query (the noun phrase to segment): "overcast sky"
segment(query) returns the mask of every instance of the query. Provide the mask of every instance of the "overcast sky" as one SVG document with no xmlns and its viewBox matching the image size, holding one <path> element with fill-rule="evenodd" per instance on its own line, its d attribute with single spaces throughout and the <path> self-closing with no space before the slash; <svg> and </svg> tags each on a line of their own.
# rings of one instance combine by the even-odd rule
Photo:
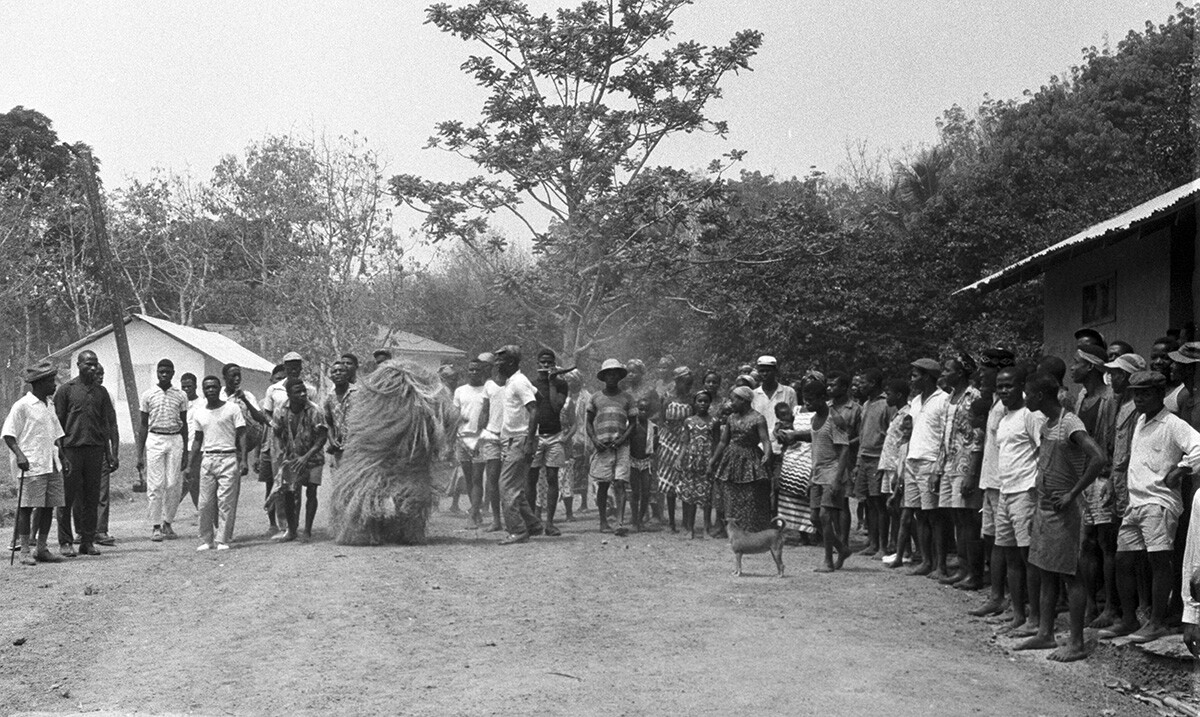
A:
<svg viewBox="0 0 1200 717">
<path fill-rule="evenodd" d="M 464 159 L 422 148 L 437 120 L 477 116 L 481 95 L 457 67 L 473 48 L 424 24 L 424 3 L 412 0 L 172 2 L 137 0 L 74 2 L 0 2 L 0 112 L 20 104 L 48 115 L 63 141 L 88 141 L 102 161 L 109 188 L 160 166 L 206 178 L 218 159 L 269 133 L 324 131 L 334 135 L 358 130 L 388 159 L 390 169 L 445 179 L 466 177 L 472 169 Z M 1174 12 L 1175 0 L 1000 0 L 984 3 L 955 0 L 825 1 L 775 0 L 699 0 L 676 15 L 676 37 L 715 44 L 748 27 L 762 30 L 766 38 L 750 72 L 727 78 L 724 99 L 712 106 L 712 117 L 728 119 L 731 132 L 725 141 L 702 135 L 665 146 L 660 162 L 695 168 L 733 147 L 748 150 L 745 167 L 783 176 L 802 175 L 812 166 L 834 172 L 844 161 L 846 143 L 860 141 L 897 154 L 936 138 L 935 119 L 952 104 L 975 107 L 985 94 L 1010 99 L 1079 63 L 1083 47 L 1117 41 L 1149 20 L 1160 23 Z M 571 2 L 534 0 L 530 7 L 543 11 Z"/>
</svg>

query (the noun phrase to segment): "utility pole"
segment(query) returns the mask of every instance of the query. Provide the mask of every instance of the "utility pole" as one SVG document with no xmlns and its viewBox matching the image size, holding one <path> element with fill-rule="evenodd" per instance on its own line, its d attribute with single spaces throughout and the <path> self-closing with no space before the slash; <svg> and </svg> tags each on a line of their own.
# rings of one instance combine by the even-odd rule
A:
<svg viewBox="0 0 1200 717">
<path fill-rule="evenodd" d="M 139 423 L 139 396 L 125 328 L 124 311 L 118 290 L 118 283 L 98 187 L 95 177 L 96 169 L 90 150 L 84 149 L 81 154 L 84 162 L 82 179 L 91 213 L 94 235 L 97 244 L 100 273 L 109 302 L 111 320 L 118 353 L 118 358 L 132 430 L 136 433 Z"/>
</svg>

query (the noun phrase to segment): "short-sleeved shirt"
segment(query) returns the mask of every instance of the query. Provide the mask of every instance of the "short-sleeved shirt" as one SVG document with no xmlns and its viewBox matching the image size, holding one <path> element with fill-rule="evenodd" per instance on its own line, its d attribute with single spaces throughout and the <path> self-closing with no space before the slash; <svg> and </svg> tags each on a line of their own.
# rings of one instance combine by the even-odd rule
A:
<svg viewBox="0 0 1200 717">
<path fill-rule="evenodd" d="M 630 422 L 638 416 L 638 410 L 632 396 L 627 392 L 622 390 L 613 397 L 601 391 L 593 394 L 589 400 L 588 413 L 593 415 L 593 431 L 598 443 L 606 443 L 617 440 L 625 431 Z"/>
<path fill-rule="evenodd" d="M 848 445 L 848 439 L 835 427 L 830 413 L 820 427 L 812 432 L 812 484 L 827 486 L 836 484 L 838 477 L 838 469 L 839 463 L 837 447 Z"/>
<path fill-rule="evenodd" d="M 309 452 L 320 436 L 326 429 L 324 413 L 316 404 L 309 400 L 304 410 L 297 413 L 291 410 L 288 402 L 281 405 L 273 415 L 272 422 L 273 433 L 277 450 L 276 460 L 285 460 L 297 458 Z M 324 458 L 319 450 L 310 456 L 307 463 L 309 467 L 321 466 L 324 462 Z"/>
<path fill-rule="evenodd" d="M 777 454 L 781 453 L 781 445 L 774 437 L 777 420 L 775 413 L 775 406 L 779 404 L 785 404 L 794 410 L 798 403 L 795 390 L 788 386 L 778 385 L 771 396 L 767 396 L 764 388 L 760 386 L 754 389 L 751 403 L 751 407 L 766 419 L 768 432 L 771 438 L 773 452 Z"/>
<path fill-rule="evenodd" d="M 942 447 L 950 395 L 936 388 L 927 399 L 918 394 L 909 401 L 909 411 L 913 419 L 912 435 L 909 444 L 908 458 L 926 461 L 939 461 L 942 456 Z"/>
<path fill-rule="evenodd" d="M 139 404 L 141 413 L 148 414 L 148 428 L 154 432 L 177 433 L 184 427 L 179 416 L 188 412 L 189 402 L 185 393 L 176 387 L 168 386 L 166 390 L 157 385 L 142 393 Z"/>
<path fill-rule="evenodd" d="M 510 376 L 501 388 L 500 397 L 503 407 L 503 416 L 500 436 L 502 440 L 526 436 L 528 434 L 530 418 L 526 406 L 531 403 L 536 403 L 536 389 L 524 374 L 518 372 Z"/>
<path fill-rule="evenodd" d="M 908 415 L 908 408 L 906 404 L 898 409 L 889 424 L 882 450 L 879 457 L 878 470 L 886 470 L 899 473 L 904 463 L 907 453 L 907 444 L 903 435 L 903 421 Z"/>
<path fill-rule="evenodd" d="M 329 445 L 336 449 L 344 449 L 348 437 L 347 416 L 354 399 L 354 394 L 357 388 L 354 384 L 348 384 L 345 393 L 339 396 L 335 390 L 330 390 L 322 402 L 328 434 L 327 440 Z"/>
<path fill-rule="evenodd" d="M 287 403 L 288 397 L 286 386 L 287 379 L 286 378 L 270 385 L 266 391 L 261 406 L 261 410 L 273 413 L 280 407 Z M 305 382 L 308 397 L 311 402 L 317 395 L 316 388 L 305 380 Z"/>
<path fill-rule="evenodd" d="M 458 437 L 466 443 L 468 448 L 473 449 L 479 435 L 479 420 L 484 404 L 488 397 L 486 385 L 475 386 L 464 384 L 455 389 L 452 402 L 460 417 L 460 421 L 457 433 Z"/>
<path fill-rule="evenodd" d="M 1046 420 L 1044 414 L 1032 412 L 1023 406 L 1018 409 L 1006 412 L 1001 418 L 997 427 L 998 463 L 997 477 L 1003 494 L 1013 494 L 1027 491 L 1035 487 L 1038 473 L 1038 451 L 1041 439 L 1041 429 Z"/>
<path fill-rule="evenodd" d="M 831 428 L 838 443 L 848 445 L 858 434 L 858 428 L 861 421 L 861 415 L 862 409 L 860 404 L 853 400 L 848 400 L 844 403 L 836 406 L 830 403 L 829 408 L 829 420 L 832 425 Z"/>
<path fill-rule="evenodd" d="M 980 489 L 1000 489 L 998 454 L 997 431 L 1000 420 L 1008 411 L 1001 402 L 996 398 L 988 414 L 987 424 L 983 437 L 983 451 L 979 485 Z"/>
<path fill-rule="evenodd" d="M 1043 422 L 1040 434 L 1038 495 L 1040 506 L 1046 510 L 1054 511 L 1052 499 L 1073 489 L 1083 474 L 1087 456 L 1082 449 L 1070 441 L 1070 437 L 1078 432 L 1087 433 L 1086 426 L 1076 414 L 1064 410 L 1058 421 L 1052 425 L 1047 421 Z"/>
<path fill-rule="evenodd" d="M 193 408 L 189 417 L 189 430 L 194 434 L 203 433 L 201 450 L 205 452 L 221 451 L 221 452 L 237 450 L 236 435 L 237 429 L 247 426 L 240 405 L 227 400 L 219 408 L 209 409 L 206 402 Z"/>
<path fill-rule="evenodd" d="M 489 414 L 485 430 L 489 438 L 494 439 L 499 437 L 503 424 L 504 407 L 501 395 L 502 387 L 490 379 L 484 383 L 485 393 L 489 403 Z"/>
<path fill-rule="evenodd" d="M 1189 467 L 1194 474 L 1200 467 L 1200 434 L 1183 420 L 1165 408 L 1155 416 L 1148 418 L 1144 415 L 1138 415 L 1131 444 L 1127 480 L 1131 507 L 1149 504 L 1161 505 L 1177 516 L 1181 514 L 1183 507 L 1179 490 L 1166 487 L 1164 478 L 1176 466 Z"/>
<path fill-rule="evenodd" d="M 65 435 L 56 414 L 49 401 L 40 400 L 30 392 L 15 402 L 4 422 L 0 434 L 5 437 L 13 437 L 30 464 L 26 476 L 38 476 L 52 473 L 61 469 L 56 441 Z M 9 451 L 11 460 L 11 474 L 14 478 L 20 475 L 15 453 Z"/>
<path fill-rule="evenodd" d="M 865 457 L 877 457 L 881 455 L 891 421 L 895 413 L 895 409 L 891 408 L 884 397 L 878 396 L 866 401 L 861 408 L 858 430 L 859 442 L 858 455 Z"/>
<path fill-rule="evenodd" d="M 99 383 L 86 384 L 77 377 L 58 387 L 54 397 L 55 412 L 65 433 L 63 447 L 106 446 L 115 434 L 115 412 L 109 392 Z"/>
</svg>

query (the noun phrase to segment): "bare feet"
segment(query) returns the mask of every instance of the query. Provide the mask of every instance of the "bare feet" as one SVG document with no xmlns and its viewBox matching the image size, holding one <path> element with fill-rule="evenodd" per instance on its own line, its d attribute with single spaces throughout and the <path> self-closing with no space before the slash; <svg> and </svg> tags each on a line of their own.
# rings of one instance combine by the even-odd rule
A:
<svg viewBox="0 0 1200 717">
<path fill-rule="evenodd" d="M 1126 623 L 1122 621 L 1117 621 L 1110 627 L 1099 631 L 1097 635 L 1098 639 L 1109 639 L 1129 635 L 1141 628 L 1141 623 L 1136 621 L 1131 624 Z"/>
<path fill-rule="evenodd" d="M 1128 641 L 1133 644 L 1142 644 L 1154 641 L 1171 633 L 1169 629 L 1163 626 L 1151 622 L 1145 624 L 1138 630 L 1132 633 L 1128 637 Z"/>
<path fill-rule="evenodd" d="M 982 589 L 985 585 L 983 581 L 976 577 L 970 576 L 954 584 L 953 588 L 966 591 L 974 591 Z"/>
<path fill-rule="evenodd" d="M 951 575 L 942 569 L 938 569 L 933 571 L 925 577 L 937 581 L 941 584 L 949 584 L 949 582 L 953 582 L 957 578 Z M 950 581 L 948 582 L 942 582 L 944 581 Z"/>
<path fill-rule="evenodd" d="M 877 546 L 868 546 L 857 554 L 861 556 L 871 557 L 875 556 L 879 551 Z"/>
<path fill-rule="evenodd" d="M 1060 662 L 1069 662 L 1083 659 L 1088 656 L 1088 652 L 1084 645 L 1075 645 L 1067 644 L 1056 649 L 1046 657 L 1049 660 Z"/>
<path fill-rule="evenodd" d="M 1037 635 L 1039 631 L 1039 622 L 1031 617 L 1022 625 L 1013 629 L 1009 632 L 1009 636 L 1014 638 L 1025 637 L 1031 637 Z M 1050 639 L 1051 643 L 1050 647 L 1054 647 L 1052 636 Z M 1032 648 L 1024 648 L 1027 649 L 1034 649 Z"/>
<path fill-rule="evenodd" d="M 887 562 L 884 563 L 887 568 L 892 569 L 896 569 L 902 567 L 904 563 L 903 559 L 897 556 L 893 561 Z"/>
<path fill-rule="evenodd" d="M 834 565 L 834 569 L 840 569 L 844 566 L 845 562 L 852 554 L 847 547 L 844 552 L 839 551 L 838 557 Z"/>
<path fill-rule="evenodd" d="M 974 610 L 969 611 L 968 615 L 979 617 L 983 617 L 997 615 L 1003 612 L 1007 608 L 1007 603 L 1004 599 L 999 599 L 992 597 L 985 604 Z"/>
<path fill-rule="evenodd" d="M 1106 609 L 1102 612 L 1093 620 L 1088 624 L 1088 628 L 1098 629 L 1102 629 L 1110 627 L 1115 624 L 1117 617 L 1115 611 L 1110 611 Z"/>
<path fill-rule="evenodd" d="M 827 563 L 826 564 L 816 568 L 814 568 L 814 572 L 819 573 L 830 573 L 834 572 L 836 568 L 832 565 Z"/>
<path fill-rule="evenodd" d="M 965 571 L 960 571 L 952 574 L 941 577 L 938 580 L 939 584 L 946 585 L 952 585 L 961 582 L 967 578 Z"/>
<path fill-rule="evenodd" d="M 612 533 L 612 528 L 607 521 L 601 521 L 599 529 L 601 533 Z"/>
<path fill-rule="evenodd" d="M 933 566 L 927 563 L 921 563 L 907 574 L 911 576 L 926 576 L 933 572 Z"/>
<path fill-rule="evenodd" d="M 1058 647 L 1057 643 L 1052 635 L 1048 636 L 1035 635 L 1013 647 L 1014 651 L 1027 650 L 1054 649 Z"/>
</svg>

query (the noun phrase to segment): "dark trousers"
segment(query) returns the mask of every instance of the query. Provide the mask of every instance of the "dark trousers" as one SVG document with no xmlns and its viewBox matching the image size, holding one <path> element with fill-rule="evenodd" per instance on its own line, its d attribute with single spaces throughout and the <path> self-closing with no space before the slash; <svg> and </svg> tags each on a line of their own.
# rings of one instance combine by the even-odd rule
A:
<svg viewBox="0 0 1200 717">
<path fill-rule="evenodd" d="M 110 481 L 111 473 L 105 464 L 101 476 L 98 500 L 97 525 L 96 532 L 99 535 L 107 535 L 109 527 L 109 518 L 110 506 L 109 502 L 110 490 Z"/>
<path fill-rule="evenodd" d="M 71 468 L 64 476 L 65 506 L 57 509 L 60 545 L 73 543 L 72 519 L 81 536 L 81 544 L 90 545 L 94 543 L 97 528 L 98 510 L 102 475 L 107 453 L 103 446 L 82 446 L 64 448 L 64 455 Z"/>
</svg>

